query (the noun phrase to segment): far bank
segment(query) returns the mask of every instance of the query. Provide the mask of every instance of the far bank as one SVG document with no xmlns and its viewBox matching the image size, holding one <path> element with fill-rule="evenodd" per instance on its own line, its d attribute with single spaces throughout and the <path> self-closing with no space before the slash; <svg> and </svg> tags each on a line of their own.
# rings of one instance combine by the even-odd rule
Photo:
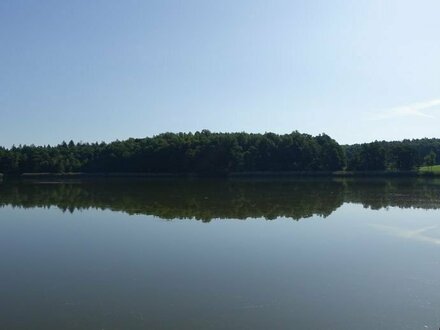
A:
<svg viewBox="0 0 440 330">
<path fill-rule="evenodd" d="M 435 172 L 412 170 L 410 171 L 320 171 L 250 171 L 246 172 L 214 173 L 174 173 L 170 172 L 156 173 L 135 173 L 113 172 L 106 173 L 102 172 L 92 173 L 77 172 L 63 173 L 25 173 L 17 175 L 6 175 L 0 174 L 0 180 L 9 178 L 14 179 L 63 179 L 104 178 L 195 178 L 211 177 L 228 178 L 269 178 L 273 177 L 280 178 L 286 177 L 287 178 L 292 177 L 297 178 L 306 177 L 310 178 L 317 177 L 332 177 L 339 178 L 362 177 L 366 178 L 371 177 L 440 177 L 440 172 Z"/>
</svg>

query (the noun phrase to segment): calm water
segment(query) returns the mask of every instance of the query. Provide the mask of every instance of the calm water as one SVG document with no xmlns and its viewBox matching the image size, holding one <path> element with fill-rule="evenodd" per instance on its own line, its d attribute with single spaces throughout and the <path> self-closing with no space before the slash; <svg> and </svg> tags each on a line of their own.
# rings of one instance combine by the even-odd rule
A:
<svg viewBox="0 0 440 330">
<path fill-rule="evenodd" d="M 440 329 L 440 180 L 403 180 L 338 181 L 320 180 L 248 180 L 238 181 L 216 180 L 165 180 L 147 181 L 4 183 L 0 184 L 0 329 L 310 329 Z"/>
</svg>

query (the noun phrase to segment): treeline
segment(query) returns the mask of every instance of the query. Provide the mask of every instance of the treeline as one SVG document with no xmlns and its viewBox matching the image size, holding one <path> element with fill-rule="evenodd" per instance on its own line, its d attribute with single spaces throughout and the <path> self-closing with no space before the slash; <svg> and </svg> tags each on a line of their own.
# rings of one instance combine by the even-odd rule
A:
<svg viewBox="0 0 440 330">
<path fill-rule="evenodd" d="M 384 141 L 378 141 L 371 143 L 359 144 L 344 146 L 347 166 L 347 170 L 352 171 L 372 171 L 395 170 L 401 170 L 408 171 L 423 166 L 432 166 L 436 164 L 437 159 L 437 155 L 440 155 L 440 139 L 416 139 L 412 140 L 408 140 L 388 142 Z"/>
<path fill-rule="evenodd" d="M 0 148 L 0 173 L 10 174 L 35 173 L 67 173 L 72 172 L 95 173 L 179 173 L 224 174 L 233 172 L 326 171 L 363 171 L 412 170 L 423 165 L 433 166 L 436 162 L 436 158 L 440 151 L 440 139 L 405 140 L 400 142 L 379 142 L 342 146 L 327 135 L 313 136 L 296 132 L 280 135 L 272 133 L 259 134 L 239 133 L 214 133 L 204 130 L 196 133 L 166 133 L 142 139 L 131 139 L 109 143 L 76 143 L 72 141 L 55 146 L 14 146 L 10 149 Z"/>
<path fill-rule="evenodd" d="M 54 173 L 77 172 L 93 173 L 99 172 L 196 173 L 216 174 L 249 171 L 334 171 L 343 169 L 345 162 L 343 149 L 338 143 L 325 134 L 314 137 L 310 135 L 294 132 L 290 134 L 278 135 L 273 133 L 259 134 L 237 133 L 215 133 L 205 130 L 197 133 L 165 133 L 154 137 L 141 139 L 131 139 L 109 143 L 63 143 L 57 146 L 20 146 L 9 149 L 0 149 L 0 173 L 14 174 L 47 172 Z"/>
</svg>

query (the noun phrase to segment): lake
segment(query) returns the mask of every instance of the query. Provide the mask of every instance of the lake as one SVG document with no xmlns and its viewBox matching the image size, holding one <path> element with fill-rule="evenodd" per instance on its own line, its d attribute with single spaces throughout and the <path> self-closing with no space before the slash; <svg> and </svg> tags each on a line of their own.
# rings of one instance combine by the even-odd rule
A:
<svg viewBox="0 0 440 330">
<path fill-rule="evenodd" d="M 112 179 L 62 182 L 50 181 L 2 182 L 0 188 L 0 329 L 319 329 L 440 329 L 440 179 L 303 179 L 241 179 L 189 179 L 125 180 Z"/>
</svg>

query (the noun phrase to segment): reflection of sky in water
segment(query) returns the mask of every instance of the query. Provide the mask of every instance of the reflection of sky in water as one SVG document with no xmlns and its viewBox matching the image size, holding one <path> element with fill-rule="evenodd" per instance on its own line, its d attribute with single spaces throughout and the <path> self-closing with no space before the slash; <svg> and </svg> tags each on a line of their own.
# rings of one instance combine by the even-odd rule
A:
<svg viewBox="0 0 440 330">
<path fill-rule="evenodd" d="M 209 329 L 376 329 L 437 329 L 440 324 L 440 259 L 438 251 L 440 232 L 440 210 L 391 207 L 373 210 L 358 202 L 344 203 L 342 198 L 329 201 L 321 190 L 319 199 L 303 198 L 278 200 L 278 209 L 268 213 L 277 201 L 275 197 L 263 207 L 258 205 L 260 194 L 249 195 L 254 189 L 242 189 L 243 197 L 232 212 L 225 213 L 224 198 L 190 208 L 187 214 L 209 211 L 213 214 L 248 215 L 254 202 L 263 214 L 277 214 L 281 210 L 299 211 L 295 214 L 309 216 L 328 202 L 330 213 L 328 217 L 313 216 L 296 222 L 288 217 L 278 217 L 273 222 L 260 218 L 247 221 L 216 219 L 208 224 L 189 220 L 163 221 L 159 216 L 130 215 L 125 212 L 131 201 L 139 201 L 134 193 L 117 209 L 122 212 L 94 209 L 63 213 L 58 207 L 44 208 L 24 208 L 7 205 L 0 209 L 0 259 L 2 263 L 0 275 L 0 329 L 12 329 L 19 319 L 23 329 Z M 164 193 L 162 199 L 146 196 L 156 203 L 149 212 L 156 214 L 162 208 L 174 208 L 173 216 L 181 214 L 189 204 L 175 205 L 176 200 Z M 85 193 L 81 190 L 68 191 L 73 204 L 81 205 L 103 204 L 111 199 L 89 200 L 85 197 L 76 199 L 72 192 Z M 21 200 L 25 203 L 39 195 L 23 194 Z M 62 205 L 58 193 L 50 197 Z M 197 191 L 192 195 L 196 201 L 202 194 Z"/>
<path fill-rule="evenodd" d="M 421 228 L 414 230 L 410 230 L 398 227 L 384 225 L 376 224 L 370 224 L 370 226 L 378 230 L 403 238 L 414 240 L 440 245 L 440 238 L 429 236 L 428 234 L 433 232 L 435 233 L 438 226 L 430 226 Z"/>
</svg>

